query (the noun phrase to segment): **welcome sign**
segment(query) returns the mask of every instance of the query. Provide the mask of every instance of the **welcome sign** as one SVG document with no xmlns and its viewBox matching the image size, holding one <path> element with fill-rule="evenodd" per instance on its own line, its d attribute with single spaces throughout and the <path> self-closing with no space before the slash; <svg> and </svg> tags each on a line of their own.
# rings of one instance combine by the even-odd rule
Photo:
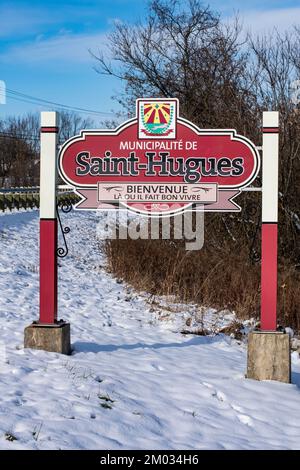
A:
<svg viewBox="0 0 300 470">
<path fill-rule="evenodd" d="M 112 210 L 125 208 L 135 212 L 151 215 L 164 214 L 172 214 L 187 210 L 231 212 L 241 211 L 233 199 L 256 178 L 260 165 L 260 158 L 255 145 L 232 129 L 211 130 L 200 129 L 192 123 L 179 116 L 179 105 L 177 99 L 138 99 L 136 118 L 127 121 L 114 130 L 82 130 L 81 134 L 70 139 L 62 146 L 59 156 L 59 171 L 65 182 L 73 186 L 81 200 L 77 205 L 77 209 L 93 209 Z"/>
</svg>

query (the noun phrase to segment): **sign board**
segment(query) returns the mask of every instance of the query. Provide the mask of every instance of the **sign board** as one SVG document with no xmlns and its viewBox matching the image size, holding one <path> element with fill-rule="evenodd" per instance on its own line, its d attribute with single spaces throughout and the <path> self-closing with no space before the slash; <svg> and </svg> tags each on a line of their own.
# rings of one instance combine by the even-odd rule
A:
<svg viewBox="0 0 300 470">
<path fill-rule="evenodd" d="M 241 190 L 254 180 L 259 171 L 260 160 L 257 148 L 246 138 L 231 129 L 213 130 L 201 129 L 178 115 L 178 102 L 174 99 L 138 99 L 137 104 L 137 115 L 114 130 L 85 130 L 69 140 L 63 145 L 57 158 L 58 112 L 41 112 L 40 220 L 40 325 L 53 325 L 57 323 L 57 238 L 57 159 L 61 175 L 66 182 L 74 187 L 81 200 L 77 206 L 81 209 L 111 209 L 128 208 L 133 211 L 150 215 L 172 214 L 176 212 L 190 210 L 227 211 L 240 211 L 239 207 L 234 200 Z M 262 117 L 262 187 L 256 189 L 261 190 L 262 202 L 261 261 L 261 331 L 277 331 L 277 249 L 278 227 L 278 174 L 279 152 L 279 111 L 265 111 Z M 65 231 L 59 222 L 64 237 Z"/>
<path fill-rule="evenodd" d="M 148 215 L 173 214 L 187 210 L 198 210 L 226 212 L 234 212 L 242 210 L 234 200 L 241 190 L 250 184 L 257 176 L 260 166 L 260 157 L 255 146 L 250 140 L 231 129 L 200 129 L 194 124 L 179 116 L 179 104 L 177 99 L 154 99 L 138 99 L 136 107 L 137 111 L 135 118 L 127 121 L 114 130 L 84 130 L 78 135 L 65 142 L 60 151 L 59 158 L 59 171 L 64 181 L 74 187 L 81 200 L 77 205 L 76 209 L 100 209 L 105 210 L 126 209 Z"/>
</svg>

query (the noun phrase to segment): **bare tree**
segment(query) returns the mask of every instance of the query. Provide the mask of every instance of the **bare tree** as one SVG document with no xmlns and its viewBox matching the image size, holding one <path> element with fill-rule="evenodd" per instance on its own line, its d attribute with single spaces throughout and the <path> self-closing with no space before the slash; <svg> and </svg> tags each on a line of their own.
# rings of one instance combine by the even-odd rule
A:
<svg viewBox="0 0 300 470">
<path fill-rule="evenodd" d="M 118 97 L 120 103 L 133 113 L 135 99 L 140 96 L 179 97 L 182 115 L 203 127 L 216 127 L 235 124 L 246 110 L 251 109 L 254 98 L 248 88 L 246 78 L 248 51 L 242 51 L 240 36 L 240 26 L 238 20 L 227 26 L 221 23 L 220 17 L 197 0 L 189 0 L 187 6 L 178 0 L 168 1 L 155 0 L 151 2 L 149 14 L 145 21 L 134 26 L 116 22 L 115 28 L 109 37 L 109 45 L 112 61 L 107 60 L 102 53 L 93 54 L 97 61 L 96 69 L 99 73 L 117 76 L 126 83 L 125 93 Z"/>
<path fill-rule="evenodd" d="M 34 114 L 29 114 L 22 118 L 9 117 L 4 121 L 0 121 L 0 169 L 1 185 L 15 186 L 36 184 L 38 173 L 37 164 L 39 144 L 39 132 L 38 121 Z"/>
<path fill-rule="evenodd" d="M 29 113 L 22 117 L 17 117 L 11 116 L 0 122 L 0 186 L 39 185 L 40 132 L 40 117 L 39 113 Z M 77 113 L 62 111 L 60 114 L 60 122 L 59 139 L 60 143 L 77 134 L 82 129 L 96 126 L 91 118 L 83 118 Z"/>
<path fill-rule="evenodd" d="M 252 82 L 253 90 L 262 109 L 276 110 L 280 111 L 280 167 L 279 176 L 280 198 L 281 253 L 284 257 L 292 257 L 300 265 L 300 248 L 299 244 L 300 226 L 299 220 L 300 174 L 300 132 L 299 103 L 292 99 L 293 84 L 300 78 L 300 48 L 299 44 L 300 34 L 300 27 L 295 27 L 289 31 L 282 34 L 275 29 L 270 35 L 256 38 L 249 38 L 249 45 L 253 58 L 251 70 L 255 76 Z"/>
<path fill-rule="evenodd" d="M 79 130 L 96 127 L 94 121 L 90 118 L 83 118 L 78 114 L 73 112 L 65 111 L 60 111 L 59 138 L 59 142 L 62 143 L 71 137 L 78 134 L 81 131 Z"/>
<path fill-rule="evenodd" d="M 93 52 L 97 72 L 117 77 L 125 83 L 125 91 L 116 98 L 127 111 L 133 114 L 135 99 L 142 96 L 177 97 L 180 102 L 180 114 L 194 122 L 200 127 L 219 128 L 229 127 L 234 128 L 254 141 L 257 145 L 261 145 L 261 119 L 263 110 L 279 110 L 281 118 L 280 149 L 280 220 L 281 224 L 280 253 L 285 258 L 291 258 L 300 264 L 300 212 L 299 208 L 300 188 L 300 137 L 299 106 L 291 101 L 291 86 L 295 79 L 300 79 L 300 26 L 282 34 L 275 30 L 271 35 L 255 38 L 244 34 L 237 18 L 229 24 L 221 21 L 220 16 L 198 0 L 183 2 L 179 0 L 152 0 L 146 19 L 134 25 L 117 22 L 108 39 L 109 59 L 99 52 Z M 254 245 L 259 245 L 260 200 L 257 194 L 240 195 L 243 212 L 225 219 L 219 214 L 207 216 L 207 229 L 212 237 L 210 243 L 222 250 L 224 237 L 229 240 L 229 245 L 235 250 L 240 242 L 251 251 Z M 258 177 L 256 184 L 262 183 Z"/>
</svg>

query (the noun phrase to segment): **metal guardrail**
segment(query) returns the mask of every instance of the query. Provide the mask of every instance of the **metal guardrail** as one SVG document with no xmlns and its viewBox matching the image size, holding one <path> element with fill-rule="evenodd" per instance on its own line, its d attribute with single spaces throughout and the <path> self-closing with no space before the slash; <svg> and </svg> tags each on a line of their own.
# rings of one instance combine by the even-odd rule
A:
<svg viewBox="0 0 300 470">
<path fill-rule="evenodd" d="M 23 187 L 16 187 L 12 188 L 0 188 L 0 194 L 20 193 L 32 192 L 31 193 L 39 192 L 39 187 L 29 187 L 31 188 Z"/>
<path fill-rule="evenodd" d="M 3 193 L 27 193 L 25 192 L 34 193 L 39 192 L 40 188 L 39 186 L 26 187 L 22 186 L 20 187 L 19 187 L 0 188 L 0 194 Z M 65 191 L 73 192 L 73 188 L 71 186 L 65 185 L 58 185 L 58 188 L 59 192 L 67 192 Z"/>
<path fill-rule="evenodd" d="M 14 210 L 39 208 L 39 187 L 15 187 L 13 188 L 0 188 L 0 211 L 10 210 Z M 63 206 L 75 204 L 80 198 L 73 192 L 73 188 L 66 186 L 62 185 L 58 187 L 57 202 L 58 206 Z"/>
</svg>

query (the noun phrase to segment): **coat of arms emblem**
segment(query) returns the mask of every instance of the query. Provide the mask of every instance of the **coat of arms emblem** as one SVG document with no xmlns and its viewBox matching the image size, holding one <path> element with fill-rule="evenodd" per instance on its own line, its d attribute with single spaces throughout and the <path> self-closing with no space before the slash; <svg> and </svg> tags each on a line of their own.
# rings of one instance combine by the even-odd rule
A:
<svg viewBox="0 0 300 470">
<path fill-rule="evenodd" d="M 145 139 L 157 139 L 161 138 L 168 139 L 172 139 L 176 138 L 176 121 L 178 110 L 177 99 L 150 99 L 144 100 L 138 100 L 138 124 L 139 122 L 138 131 L 139 133 L 138 138 Z"/>
</svg>

